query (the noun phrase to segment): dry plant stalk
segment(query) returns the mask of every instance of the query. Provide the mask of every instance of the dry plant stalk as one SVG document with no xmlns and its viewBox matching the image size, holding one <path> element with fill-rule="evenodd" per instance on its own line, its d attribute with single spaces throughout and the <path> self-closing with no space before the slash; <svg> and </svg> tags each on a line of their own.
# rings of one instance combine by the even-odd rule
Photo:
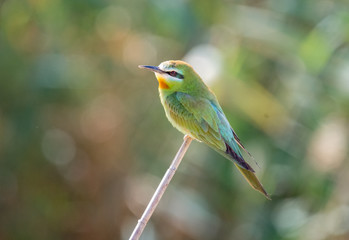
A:
<svg viewBox="0 0 349 240">
<path fill-rule="evenodd" d="M 142 216 L 138 221 L 138 223 L 134 229 L 132 234 L 128 240 L 138 240 L 142 233 L 144 229 L 152 214 L 156 208 L 159 202 L 176 171 L 181 161 L 190 145 L 192 138 L 185 134 L 184 140 L 181 146 L 171 164 L 161 181 L 152 197 L 145 210 Z"/>
</svg>

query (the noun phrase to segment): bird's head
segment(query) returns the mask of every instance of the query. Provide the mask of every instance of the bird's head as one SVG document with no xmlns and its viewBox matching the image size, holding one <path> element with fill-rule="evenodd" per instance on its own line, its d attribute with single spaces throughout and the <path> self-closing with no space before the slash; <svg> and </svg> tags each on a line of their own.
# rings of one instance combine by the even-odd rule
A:
<svg viewBox="0 0 349 240">
<path fill-rule="evenodd" d="M 158 66 L 152 66 L 140 65 L 139 68 L 147 69 L 154 72 L 159 83 L 160 90 L 165 91 L 172 91 L 170 92 L 181 90 L 191 89 L 196 87 L 196 85 L 204 84 L 199 76 L 188 63 L 178 60 L 170 60 L 163 62 Z"/>
</svg>

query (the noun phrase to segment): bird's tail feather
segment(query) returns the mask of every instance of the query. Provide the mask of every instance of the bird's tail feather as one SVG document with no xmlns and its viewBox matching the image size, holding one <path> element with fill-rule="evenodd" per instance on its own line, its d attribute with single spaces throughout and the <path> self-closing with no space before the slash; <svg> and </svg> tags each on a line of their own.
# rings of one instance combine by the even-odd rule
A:
<svg viewBox="0 0 349 240">
<path fill-rule="evenodd" d="M 225 143 L 226 147 L 226 151 L 225 152 L 234 162 L 235 163 L 239 165 L 240 167 L 252 172 L 255 172 L 251 166 L 245 161 L 241 155 L 241 154 L 237 146 L 238 153 L 236 153 L 228 143 Z"/>
<path fill-rule="evenodd" d="M 268 199 L 271 200 L 270 196 L 269 196 L 255 174 L 252 172 L 241 167 L 237 164 L 235 163 L 236 166 L 245 178 L 247 181 L 251 186 L 251 187 L 260 192 Z"/>
</svg>

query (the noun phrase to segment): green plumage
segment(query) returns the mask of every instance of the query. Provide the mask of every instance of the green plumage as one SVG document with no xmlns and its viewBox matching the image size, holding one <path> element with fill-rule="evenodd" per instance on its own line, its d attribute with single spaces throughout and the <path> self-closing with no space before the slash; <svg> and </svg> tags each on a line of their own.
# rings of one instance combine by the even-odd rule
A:
<svg viewBox="0 0 349 240">
<path fill-rule="evenodd" d="M 181 61 L 167 61 L 160 64 L 159 67 L 147 66 L 140 66 L 154 71 L 159 82 L 159 89 L 161 102 L 165 110 L 166 115 L 172 125 L 184 134 L 186 134 L 199 141 L 205 143 L 213 149 L 227 158 L 233 161 L 243 175 L 252 187 L 264 194 L 268 199 L 269 197 L 256 176 L 252 168 L 243 158 L 239 147 L 244 148 L 237 136 L 231 127 L 226 117 L 215 96 L 205 84 L 189 64 Z"/>
<path fill-rule="evenodd" d="M 186 93 L 180 92 L 175 92 L 161 99 L 165 99 L 162 102 L 167 116 L 171 123 L 184 134 L 187 134 L 193 138 L 205 143 L 218 152 L 232 160 L 241 167 L 251 171 L 253 170 L 244 160 L 239 149 L 238 145 L 235 141 L 233 131 L 229 125 L 223 113 L 218 109 L 222 109 L 218 106 L 206 98 L 194 97 Z M 232 149 L 234 151 L 229 151 L 228 149 Z"/>
</svg>

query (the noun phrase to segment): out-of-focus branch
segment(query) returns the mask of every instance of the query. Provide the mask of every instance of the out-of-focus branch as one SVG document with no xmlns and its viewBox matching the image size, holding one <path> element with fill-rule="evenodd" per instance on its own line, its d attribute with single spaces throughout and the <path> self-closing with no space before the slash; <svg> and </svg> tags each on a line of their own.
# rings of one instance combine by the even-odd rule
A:
<svg viewBox="0 0 349 240">
<path fill-rule="evenodd" d="M 138 240 L 142 233 L 146 225 L 157 206 L 166 189 L 175 173 L 181 161 L 190 145 L 192 138 L 186 135 L 182 144 L 171 164 L 164 176 L 155 192 L 147 206 L 142 216 L 138 221 L 138 223 L 134 229 L 132 234 L 128 240 Z"/>
</svg>

